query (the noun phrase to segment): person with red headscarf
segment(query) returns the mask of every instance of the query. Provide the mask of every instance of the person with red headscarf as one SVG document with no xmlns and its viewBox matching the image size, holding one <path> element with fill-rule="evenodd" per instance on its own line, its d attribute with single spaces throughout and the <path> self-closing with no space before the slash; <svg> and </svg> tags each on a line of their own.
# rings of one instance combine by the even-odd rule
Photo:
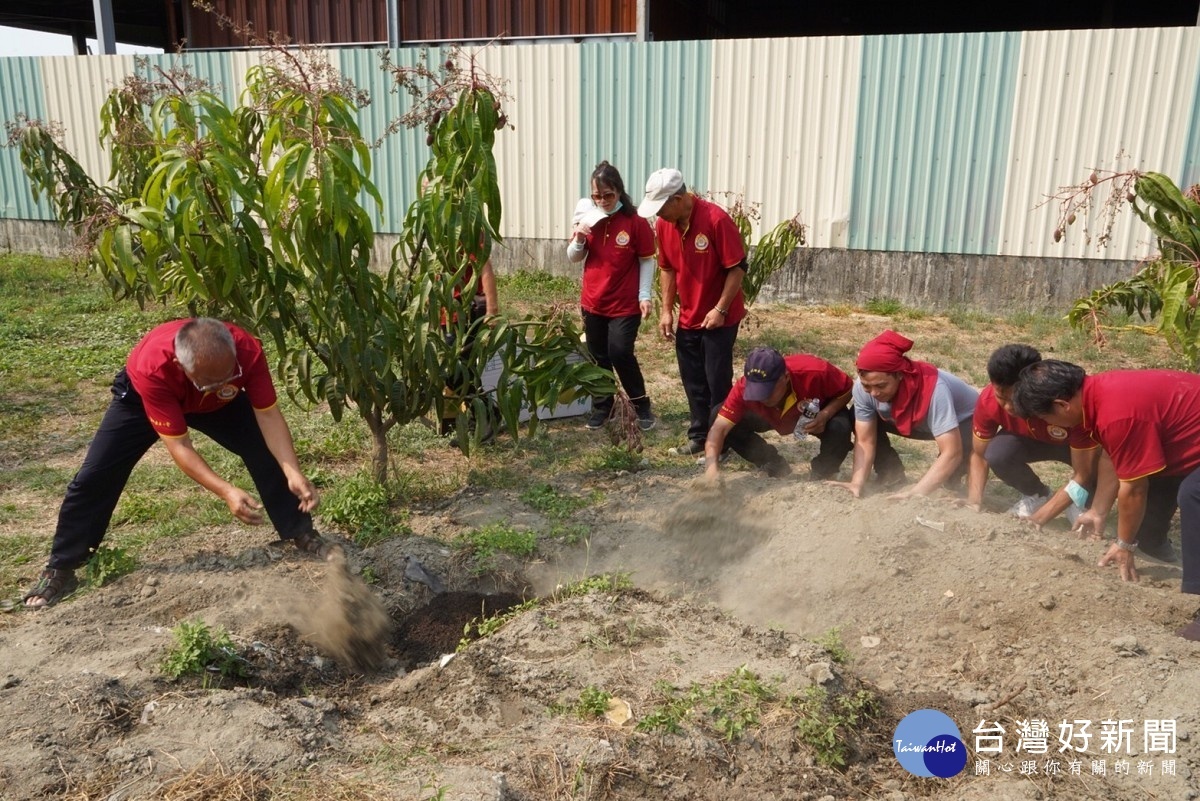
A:
<svg viewBox="0 0 1200 801">
<path fill-rule="evenodd" d="M 959 378 L 928 363 L 912 360 L 905 355 L 915 344 L 895 331 L 887 330 L 860 349 L 856 362 L 858 377 L 854 383 L 855 439 L 852 476 L 850 482 L 831 482 L 846 488 L 859 498 L 889 432 L 908 438 L 936 441 L 939 456 L 915 485 L 891 496 L 897 498 L 929 494 L 944 484 L 961 478 L 966 468 L 965 456 L 971 449 L 973 415 L 979 392 Z"/>
</svg>

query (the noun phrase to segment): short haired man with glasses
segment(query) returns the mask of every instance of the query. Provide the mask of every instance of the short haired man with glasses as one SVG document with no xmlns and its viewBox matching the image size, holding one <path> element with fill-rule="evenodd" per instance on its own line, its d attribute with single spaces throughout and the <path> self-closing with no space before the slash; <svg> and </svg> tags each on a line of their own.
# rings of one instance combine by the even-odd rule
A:
<svg viewBox="0 0 1200 801">
<path fill-rule="evenodd" d="M 263 507 L 282 539 L 291 540 L 301 551 L 326 557 L 330 545 L 315 532 L 311 514 L 320 501 L 315 487 L 300 469 L 291 434 L 277 404 L 277 397 L 260 341 L 238 327 L 208 317 L 169 322 L 152 329 L 135 347 L 112 383 L 113 397 L 82 465 L 69 485 L 61 509 L 48 563 L 35 586 L 25 596 L 26 607 L 40 607 L 55 603 L 75 587 L 74 571 L 85 563 L 101 543 L 120 496 L 137 461 L 160 439 L 181 472 L 223 500 L 233 515 L 247 524 L 261 523 Z M 243 459 L 263 503 L 216 473 L 193 447 L 189 427 L 200 431 Z"/>
<path fill-rule="evenodd" d="M 741 319 L 745 316 L 742 282 L 747 267 L 745 250 L 739 230 L 726 210 L 687 191 L 680 171 L 666 167 L 653 173 L 646 183 L 646 193 L 637 211 L 644 217 L 658 217 L 655 226 L 661 282 L 660 331 L 665 338 L 674 340 L 681 380 L 689 403 L 690 419 L 687 444 L 671 450 L 678 455 L 703 454 L 714 408 L 723 403 L 733 384 L 733 349 Z M 680 302 L 678 320 L 673 316 L 676 299 Z"/>
</svg>

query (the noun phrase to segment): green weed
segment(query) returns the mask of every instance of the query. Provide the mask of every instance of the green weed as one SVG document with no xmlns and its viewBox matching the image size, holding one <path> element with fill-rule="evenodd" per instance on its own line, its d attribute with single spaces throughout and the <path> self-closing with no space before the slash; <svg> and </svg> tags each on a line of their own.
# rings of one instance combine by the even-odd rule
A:
<svg viewBox="0 0 1200 801">
<path fill-rule="evenodd" d="M 248 665 L 238 652 L 228 633 L 222 628 L 211 629 L 205 622 L 197 621 L 182 621 L 170 630 L 175 641 L 160 663 L 160 671 L 173 681 L 186 674 L 204 674 L 210 669 L 224 678 L 244 678 L 248 672 Z"/>
<path fill-rule="evenodd" d="M 389 501 L 386 488 L 374 479 L 368 471 L 362 471 L 339 482 L 322 500 L 319 510 L 323 520 L 345 532 L 349 532 L 359 544 L 365 547 L 388 539 L 392 534 L 389 516 Z"/>
<path fill-rule="evenodd" d="M 691 720 L 729 742 L 739 739 L 747 729 L 758 724 L 765 706 L 776 698 L 776 691 L 743 665 L 728 676 L 710 684 L 693 683 L 686 691 L 680 691 L 668 684 L 656 684 L 656 691 L 663 696 L 663 701 L 637 723 L 637 731 L 660 731 L 679 733 L 685 720 Z"/>
<path fill-rule="evenodd" d="M 897 316 L 904 308 L 899 300 L 892 298 L 882 298 L 876 297 L 868 300 L 864 307 L 867 312 L 881 316 Z"/>
<path fill-rule="evenodd" d="M 565 520 L 577 511 L 590 505 L 604 497 L 598 491 L 591 494 L 587 499 L 561 491 L 548 484 L 538 484 L 528 489 L 520 495 L 520 499 L 529 506 L 545 516 L 558 521 Z"/>
<path fill-rule="evenodd" d="M 842 641 L 840 635 L 840 629 L 835 627 L 828 630 L 816 643 L 822 647 L 837 664 L 844 664 L 848 662 L 850 658 L 850 653 Z"/>
<path fill-rule="evenodd" d="M 841 769 L 847 765 L 853 749 L 853 742 L 860 728 L 868 721 L 878 715 L 879 707 L 878 699 L 868 690 L 860 690 L 851 695 L 832 695 L 822 687 L 810 686 L 801 697 L 788 699 L 788 704 L 797 715 L 796 730 L 798 738 L 814 750 L 817 761 L 824 766 Z"/>
<path fill-rule="evenodd" d="M 644 458 L 642 454 L 620 446 L 609 446 L 599 453 L 592 456 L 588 461 L 589 469 L 599 471 L 619 471 L 636 472 L 644 467 Z"/>
<path fill-rule="evenodd" d="M 478 576 L 495 569 L 497 556 L 501 553 L 507 553 L 516 556 L 529 556 L 536 552 L 537 541 L 535 532 L 518 528 L 503 523 L 493 523 L 481 528 L 470 531 L 456 539 L 455 544 L 474 560 L 473 573 Z"/>
<path fill-rule="evenodd" d="M 137 560 L 122 548 L 112 548 L 101 546 L 95 550 L 87 562 L 85 568 L 85 579 L 89 586 L 96 588 L 102 587 L 110 581 L 132 572 L 137 568 Z"/>
<path fill-rule="evenodd" d="M 505 298 L 506 304 L 514 302 L 540 305 L 578 301 L 580 282 L 573 278 L 549 275 L 541 271 L 521 271 L 497 277 L 498 289 Z"/>
</svg>

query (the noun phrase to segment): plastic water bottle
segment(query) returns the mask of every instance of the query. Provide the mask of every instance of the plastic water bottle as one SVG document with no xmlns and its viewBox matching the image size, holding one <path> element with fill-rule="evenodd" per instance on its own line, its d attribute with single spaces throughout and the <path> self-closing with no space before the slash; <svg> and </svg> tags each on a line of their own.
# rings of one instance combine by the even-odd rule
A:
<svg viewBox="0 0 1200 801">
<path fill-rule="evenodd" d="M 801 410 L 801 414 L 794 431 L 794 437 L 798 440 L 804 440 L 809 436 L 804 429 L 810 422 L 814 420 L 820 409 L 820 400 L 816 398 L 811 398 L 804 402 Z"/>
</svg>

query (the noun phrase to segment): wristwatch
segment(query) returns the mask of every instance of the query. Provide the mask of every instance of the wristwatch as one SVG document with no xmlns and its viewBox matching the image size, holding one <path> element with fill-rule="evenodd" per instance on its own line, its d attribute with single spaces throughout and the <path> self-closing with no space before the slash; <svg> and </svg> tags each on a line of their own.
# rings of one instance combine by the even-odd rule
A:
<svg viewBox="0 0 1200 801">
<path fill-rule="evenodd" d="M 1115 543 L 1120 549 L 1131 552 L 1135 550 L 1138 545 L 1137 541 L 1127 542 L 1117 538 Z"/>
</svg>

